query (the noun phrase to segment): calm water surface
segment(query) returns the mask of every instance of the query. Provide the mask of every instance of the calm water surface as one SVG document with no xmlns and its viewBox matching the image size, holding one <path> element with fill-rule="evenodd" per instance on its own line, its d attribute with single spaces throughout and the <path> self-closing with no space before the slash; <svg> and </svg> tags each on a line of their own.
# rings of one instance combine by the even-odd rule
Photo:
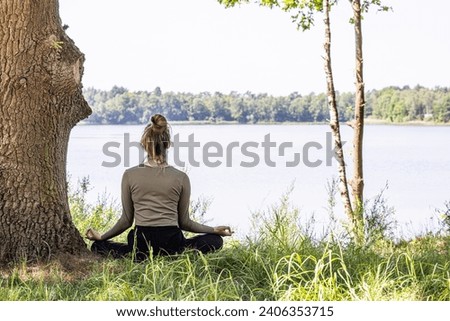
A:
<svg viewBox="0 0 450 321">
<path fill-rule="evenodd" d="M 253 212 L 266 209 L 277 202 L 292 184 L 291 200 L 293 205 L 299 208 L 304 218 L 314 214 L 318 225 L 327 221 L 327 181 L 336 176 L 336 161 L 332 161 L 332 166 L 326 166 L 326 137 L 329 127 L 325 125 L 176 125 L 172 126 L 172 135 L 179 134 L 179 141 L 186 142 L 190 133 L 200 145 L 191 156 L 200 163 L 199 167 L 189 165 L 187 148 L 180 149 L 179 159 L 185 162 L 191 180 L 193 200 L 201 197 L 210 199 L 211 203 L 207 216 L 211 224 L 231 224 L 242 236 L 250 232 L 250 219 Z M 396 216 L 403 233 L 422 231 L 429 226 L 429 218 L 435 216 L 435 208 L 443 208 L 444 201 L 450 200 L 450 127 L 430 126 L 401 126 L 367 125 L 365 131 L 364 168 L 366 197 L 373 198 L 388 184 L 389 188 L 385 193 L 389 205 L 395 208 Z M 93 188 L 88 197 L 93 202 L 105 191 L 118 201 L 120 197 L 120 182 L 123 171 L 129 166 L 137 165 L 140 160 L 138 149 L 134 147 L 129 148 L 130 157 L 127 165 L 124 155 L 126 148 L 125 140 L 138 142 L 144 126 L 90 125 L 81 125 L 74 128 L 70 138 L 67 169 L 73 186 L 79 178 L 89 176 Z M 207 142 L 217 142 L 224 148 L 222 157 L 209 158 L 210 162 L 220 161 L 222 165 L 212 168 L 202 163 L 203 147 Z M 109 150 L 121 158 L 120 166 L 112 167 L 101 166 L 103 162 L 111 163 L 115 159 L 109 154 L 105 155 L 103 151 L 104 145 L 112 142 L 121 147 L 110 146 Z M 343 133 L 347 155 L 350 151 L 352 130 L 344 126 Z M 261 144 L 267 134 L 276 146 L 270 148 L 270 155 L 265 154 Z M 300 164 L 289 168 L 286 163 L 294 160 L 294 153 L 300 153 Z M 241 162 L 248 164 L 255 160 L 256 154 L 260 160 L 258 166 L 248 167 L 239 166 Z M 244 155 L 238 148 L 247 142 L 254 142 L 246 148 L 251 154 Z M 284 156 L 279 155 L 281 143 L 292 143 L 292 148 L 286 147 Z M 340 199 L 338 199 L 336 213 L 338 217 L 344 217 Z M 310 146 L 306 163 L 303 158 L 303 148 Z M 307 166 L 307 162 L 323 161 L 321 165 L 314 167 Z M 229 150 L 228 156 L 225 149 L 234 142 L 240 146 Z M 272 167 L 264 161 L 267 156 L 276 165 Z M 174 165 L 173 151 L 169 157 Z M 217 150 L 210 147 L 210 152 Z"/>
</svg>

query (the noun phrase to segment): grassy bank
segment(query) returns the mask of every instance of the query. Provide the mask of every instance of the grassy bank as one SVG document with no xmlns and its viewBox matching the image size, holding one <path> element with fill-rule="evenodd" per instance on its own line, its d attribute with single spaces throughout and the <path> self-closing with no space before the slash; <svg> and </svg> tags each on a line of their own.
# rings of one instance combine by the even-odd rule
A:
<svg viewBox="0 0 450 321">
<path fill-rule="evenodd" d="M 295 209 L 290 208 L 288 198 L 284 197 L 279 204 L 255 216 L 254 234 L 245 240 L 227 239 L 224 250 L 204 256 L 193 251 L 174 257 L 161 257 L 137 264 L 131 259 L 112 260 L 88 256 L 81 258 L 68 257 L 61 260 L 48 263 L 31 265 L 24 264 L 2 268 L 0 278 L 0 300 L 316 300 L 450 300 L 450 238 L 445 234 L 429 234 L 409 240 L 393 241 L 386 237 L 375 238 L 364 247 L 356 247 L 344 236 L 331 233 L 324 238 L 316 239 L 309 231 L 308 227 L 298 223 L 301 214 Z M 82 189 L 72 194 L 71 203 L 74 220 L 82 232 L 89 225 L 100 229 L 107 228 L 118 210 L 105 199 L 94 205 L 87 204 L 84 200 L 84 193 Z"/>
</svg>

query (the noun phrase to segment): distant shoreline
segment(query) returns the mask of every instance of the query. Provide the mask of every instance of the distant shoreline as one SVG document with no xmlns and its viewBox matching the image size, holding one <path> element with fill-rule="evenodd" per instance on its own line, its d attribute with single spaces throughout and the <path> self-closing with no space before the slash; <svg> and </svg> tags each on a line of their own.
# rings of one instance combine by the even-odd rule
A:
<svg viewBox="0 0 450 321">
<path fill-rule="evenodd" d="M 170 121 L 170 125 L 179 125 L 183 126 L 190 125 L 215 125 L 219 126 L 224 125 L 246 125 L 250 126 L 267 125 L 328 125 L 328 122 L 268 122 L 246 123 L 242 124 L 236 121 L 223 121 L 219 122 L 201 121 Z M 450 123 L 438 123 L 431 121 L 418 121 L 396 122 L 392 122 L 385 120 L 380 119 L 366 118 L 364 121 L 366 125 L 380 125 L 403 126 L 418 126 L 422 127 L 427 126 L 436 126 L 443 127 L 450 126 Z M 132 123 L 126 124 L 108 124 L 92 123 L 84 121 L 80 121 L 77 125 L 88 126 L 92 125 L 111 126 L 144 126 L 145 124 Z M 345 126 L 348 122 L 341 122 L 340 124 Z"/>
<path fill-rule="evenodd" d="M 450 126 L 450 123 L 439 123 L 431 121 L 420 121 L 420 120 L 401 122 L 392 122 L 385 120 L 379 119 L 367 118 L 363 121 L 368 125 L 384 125 L 405 126 Z"/>
</svg>

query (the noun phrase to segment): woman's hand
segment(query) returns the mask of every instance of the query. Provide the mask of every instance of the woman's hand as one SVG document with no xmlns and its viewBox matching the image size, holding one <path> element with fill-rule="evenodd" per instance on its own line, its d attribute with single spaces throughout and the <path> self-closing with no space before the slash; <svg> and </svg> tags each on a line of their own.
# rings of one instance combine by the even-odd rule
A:
<svg viewBox="0 0 450 321">
<path fill-rule="evenodd" d="M 86 237 L 90 240 L 95 241 L 99 241 L 101 240 L 101 236 L 100 233 L 90 228 L 86 231 Z"/>
<path fill-rule="evenodd" d="M 230 236 L 234 233 L 230 230 L 232 229 L 228 226 L 218 226 L 214 227 L 214 233 L 219 235 L 222 236 Z"/>
</svg>

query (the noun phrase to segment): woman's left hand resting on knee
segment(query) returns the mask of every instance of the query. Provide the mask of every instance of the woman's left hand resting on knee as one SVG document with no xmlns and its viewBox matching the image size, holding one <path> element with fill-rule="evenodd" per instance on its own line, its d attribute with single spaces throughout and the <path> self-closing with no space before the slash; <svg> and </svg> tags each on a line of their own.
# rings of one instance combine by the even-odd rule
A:
<svg viewBox="0 0 450 321">
<path fill-rule="evenodd" d="M 90 228 L 86 231 L 86 238 L 93 241 L 100 241 L 101 239 L 101 234 L 98 232 Z"/>
</svg>

